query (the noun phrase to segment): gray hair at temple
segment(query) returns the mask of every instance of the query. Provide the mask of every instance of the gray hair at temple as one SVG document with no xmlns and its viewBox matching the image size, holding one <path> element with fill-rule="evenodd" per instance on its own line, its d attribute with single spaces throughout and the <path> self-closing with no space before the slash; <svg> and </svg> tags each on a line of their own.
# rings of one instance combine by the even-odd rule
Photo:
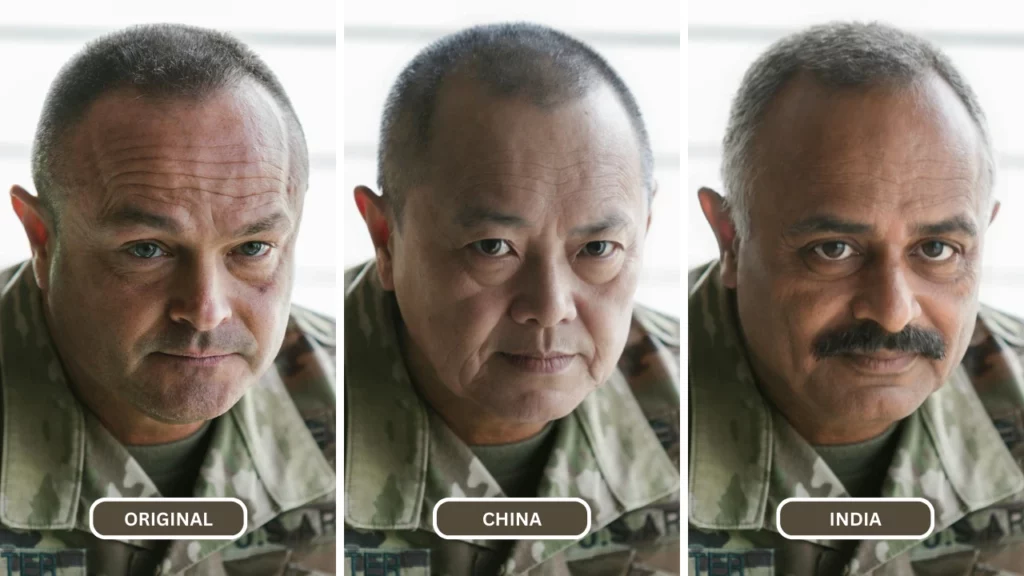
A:
<svg viewBox="0 0 1024 576">
<path fill-rule="evenodd" d="M 583 97 L 591 90 L 603 84 L 610 86 L 627 112 L 641 153 L 643 179 L 649 199 L 653 193 L 653 157 L 648 135 L 638 106 L 632 94 L 611 66 L 589 46 L 567 35 L 547 27 L 525 23 L 476 26 L 439 39 L 420 52 L 401 72 L 387 98 L 381 124 L 378 154 L 378 186 L 399 226 L 406 191 L 420 183 L 425 176 L 432 128 L 432 120 L 441 86 L 445 78 L 455 73 L 464 74 L 499 96 L 526 98 L 538 107 L 548 108 Z"/>
<path fill-rule="evenodd" d="M 68 133 L 86 114 L 91 104 L 110 91 L 126 87 L 134 88 L 147 97 L 200 99 L 220 89 L 231 87 L 248 79 L 265 89 L 280 108 L 289 126 L 290 172 L 288 186 L 304 191 L 308 180 L 308 153 L 301 124 L 283 87 L 268 66 L 242 42 L 225 33 L 191 26 L 172 24 L 132 26 L 102 37 L 90 43 L 62 67 L 52 84 L 45 100 L 33 143 L 32 160 L 33 180 L 40 200 L 58 223 L 63 189 L 67 186 L 68 168 L 62 159 L 68 156 L 61 149 Z"/>
<path fill-rule="evenodd" d="M 994 186 L 994 161 L 985 116 L 972 89 L 944 54 L 924 39 L 889 26 L 877 23 L 831 23 L 810 28 L 776 42 L 750 66 L 733 101 L 723 145 L 722 175 L 727 203 L 740 239 L 746 238 L 750 229 L 750 204 L 759 172 L 756 141 L 757 129 L 770 103 L 788 81 L 800 72 L 807 72 L 818 82 L 827 87 L 845 89 L 878 85 L 907 85 L 932 73 L 938 74 L 953 90 L 962 102 L 979 130 L 983 145 L 988 191 Z"/>
</svg>

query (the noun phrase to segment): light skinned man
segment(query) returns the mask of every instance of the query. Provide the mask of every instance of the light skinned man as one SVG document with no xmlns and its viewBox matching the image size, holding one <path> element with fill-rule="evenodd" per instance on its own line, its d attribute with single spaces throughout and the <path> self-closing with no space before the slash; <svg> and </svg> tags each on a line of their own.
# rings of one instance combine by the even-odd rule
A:
<svg viewBox="0 0 1024 576">
<path fill-rule="evenodd" d="M 313 570 L 334 572 L 334 321 L 290 305 L 295 243 L 307 184 L 308 162 L 302 129 L 281 85 L 257 56 L 233 37 L 213 31 L 173 25 L 135 27 L 103 37 L 88 45 L 60 71 L 45 102 L 33 148 L 34 195 L 21 186 L 12 187 L 11 200 L 32 248 L 32 260 L 0 273 L 0 378 L 3 390 L 3 441 L 0 489 L 0 543 L 32 558 L 53 557 L 57 574 L 275 574 Z M 90 533 L 90 506 L 102 497 L 187 497 L 237 497 L 247 508 L 248 528 L 239 540 L 102 540 Z"/>
</svg>

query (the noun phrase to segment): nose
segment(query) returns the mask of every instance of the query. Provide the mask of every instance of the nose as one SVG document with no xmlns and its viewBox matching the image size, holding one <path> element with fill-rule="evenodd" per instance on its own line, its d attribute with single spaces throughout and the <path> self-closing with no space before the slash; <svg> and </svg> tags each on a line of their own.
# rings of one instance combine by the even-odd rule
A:
<svg viewBox="0 0 1024 576">
<path fill-rule="evenodd" d="M 229 299 L 226 292 L 227 273 L 215 258 L 196 260 L 181 268 L 174 289 L 174 295 L 171 301 L 170 315 L 173 322 L 189 324 L 197 331 L 204 332 L 212 330 L 230 318 L 232 313 Z"/>
<path fill-rule="evenodd" d="M 860 288 L 860 292 L 853 304 L 853 313 L 856 319 L 874 321 L 890 333 L 899 333 L 922 313 L 920 305 L 909 281 L 906 267 L 898 258 L 887 258 L 868 270 Z"/>
<path fill-rule="evenodd" d="M 536 261 L 533 266 L 529 266 L 520 271 L 519 284 L 521 288 L 517 296 L 513 301 L 510 312 L 512 319 L 519 324 L 534 324 L 545 328 L 572 321 L 577 317 L 577 311 L 574 298 L 574 274 L 568 264 L 555 261 Z"/>
</svg>

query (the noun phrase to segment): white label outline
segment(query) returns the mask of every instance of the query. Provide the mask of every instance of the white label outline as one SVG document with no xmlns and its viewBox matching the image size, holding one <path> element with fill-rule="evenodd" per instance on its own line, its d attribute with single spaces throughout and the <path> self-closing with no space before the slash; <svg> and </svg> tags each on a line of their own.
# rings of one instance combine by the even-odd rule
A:
<svg viewBox="0 0 1024 576">
<path fill-rule="evenodd" d="M 791 540 L 923 540 L 930 537 L 935 527 L 935 511 L 931 502 L 924 498 L 918 497 L 887 497 L 869 498 L 835 497 L 828 498 L 822 497 L 791 497 L 783 500 L 776 509 L 776 530 L 785 538 Z M 922 535 L 860 535 L 856 536 L 824 535 L 807 535 L 793 536 L 785 532 L 781 527 L 781 508 L 791 501 L 796 502 L 916 502 L 923 503 L 928 507 L 930 514 L 930 525 L 926 533 Z"/>
<path fill-rule="evenodd" d="M 148 497 L 144 498 L 104 497 L 94 501 L 89 510 L 89 524 L 90 532 L 98 538 L 105 540 L 235 540 L 241 537 L 248 530 L 248 509 L 240 499 L 231 497 L 206 497 L 164 498 Z M 176 535 L 170 536 L 152 535 L 148 536 L 134 535 L 102 535 L 95 530 L 94 521 L 94 508 L 102 502 L 233 502 L 239 505 L 243 513 L 243 523 L 241 531 L 234 535 L 217 535 L 213 536 L 207 535 Z"/>
<path fill-rule="evenodd" d="M 581 498 L 575 497 L 553 497 L 519 498 L 498 497 L 486 498 L 476 498 L 446 497 L 437 502 L 433 508 L 432 517 L 434 532 L 443 539 L 450 540 L 580 540 L 588 535 L 592 526 L 592 512 L 587 502 Z M 457 502 L 577 502 L 582 504 L 587 513 L 587 522 L 585 530 L 579 535 L 466 535 L 451 536 L 444 533 L 437 527 L 437 510 L 443 504 L 450 501 Z"/>
</svg>

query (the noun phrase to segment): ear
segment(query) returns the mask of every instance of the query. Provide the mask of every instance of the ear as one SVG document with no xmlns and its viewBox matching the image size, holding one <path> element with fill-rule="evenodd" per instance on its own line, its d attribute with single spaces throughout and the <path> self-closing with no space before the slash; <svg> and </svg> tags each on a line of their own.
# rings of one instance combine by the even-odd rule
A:
<svg viewBox="0 0 1024 576">
<path fill-rule="evenodd" d="M 993 200 L 993 206 L 990 218 L 989 225 L 991 225 L 994 221 L 1001 207 L 1001 203 L 997 200 Z"/>
<path fill-rule="evenodd" d="M 703 212 L 716 237 L 720 252 L 720 261 L 723 284 L 727 287 L 735 290 L 738 264 L 737 254 L 738 240 L 735 224 L 725 202 L 724 198 L 711 189 L 705 187 L 698 190 L 698 198 Z"/>
<path fill-rule="evenodd" d="M 49 241 L 53 236 L 49 217 L 38 197 L 32 195 L 22 187 L 16 185 L 11 188 L 10 194 L 12 205 L 15 213 L 21 222 L 29 241 L 32 254 L 32 264 L 36 282 L 43 292 L 48 291 L 48 285 L 50 261 L 52 254 Z"/>
<path fill-rule="evenodd" d="M 354 191 L 355 202 L 371 236 L 371 240 L 374 244 L 378 275 L 384 289 L 390 291 L 394 290 L 392 258 L 390 246 L 390 226 L 388 220 L 388 211 L 386 203 L 383 197 L 377 195 L 366 186 L 357 186 Z"/>
</svg>

